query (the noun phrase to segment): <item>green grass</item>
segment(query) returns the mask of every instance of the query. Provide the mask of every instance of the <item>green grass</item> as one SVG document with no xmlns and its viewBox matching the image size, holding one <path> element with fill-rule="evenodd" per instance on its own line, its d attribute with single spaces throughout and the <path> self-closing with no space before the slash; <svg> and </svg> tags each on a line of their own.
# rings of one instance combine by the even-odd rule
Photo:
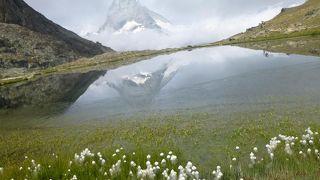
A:
<svg viewBox="0 0 320 180">
<path fill-rule="evenodd" d="M 170 48 L 159 50 L 129 51 L 131 52 L 111 52 L 96 56 L 92 58 L 83 58 L 73 62 L 67 63 L 60 65 L 43 69 L 32 70 L 27 72 L 10 77 L 7 77 L 0 79 L 0 86 L 3 86 L 17 83 L 29 80 L 32 80 L 51 75 L 57 74 L 81 72 L 86 72 L 94 70 L 103 70 L 114 69 L 118 67 L 130 64 L 147 59 L 149 59 L 157 56 L 169 54 L 181 51 L 190 50 L 198 48 L 206 47 L 208 46 L 200 45 L 198 46 L 190 46 L 178 48 Z"/>
<path fill-rule="evenodd" d="M 279 40 L 289 40 L 293 38 L 297 38 L 297 37 L 301 38 L 305 37 L 306 38 L 311 38 L 320 35 L 320 28 L 316 28 L 312 29 L 309 29 L 305 31 L 299 31 L 290 33 L 286 33 L 274 32 L 266 36 L 250 37 L 243 37 L 239 39 L 234 39 L 221 41 L 220 44 L 223 45 L 231 45 L 247 43 L 256 43 L 268 41 Z"/>
<path fill-rule="evenodd" d="M 242 177 L 246 179 L 314 179 L 318 178 L 319 160 L 314 156 L 301 157 L 297 154 L 301 150 L 306 153 L 308 148 L 297 142 L 292 156 L 286 154 L 284 150 L 284 142 L 276 149 L 274 161 L 270 159 L 265 147 L 271 138 L 280 134 L 297 136 L 300 138 L 306 128 L 310 126 L 315 131 L 320 130 L 320 124 L 318 120 L 320 113 L 319 106 L 307 106 L 303 108 L 279 108 L 271 108 L 257 112 L 246 111 L 230 113 L 197 113 L 185 112 L 169 115 L 154 115 L 143 117 L 116 119 L 112 121 L 94 121 L 77 125 L 69 125 L 53 126 L 48 124 L 29 127 L 24 126 L 13 128 L 6 128 L 5 123 L 0 131 L 0 167 L 5 167 L 2 176 L 5 180 L 10 178 L 21 179 L 28 173 L 29 179 L 70 179 L 75 173 L 79 179 L 105 179 L 104 171 L 108 172 L 110 179 L 109 169 L 122 155 L 122 154 L 113 159 L 112 155 L 117 148 L 124 147 L 127 158 L 127 162 L 133 160 L 145 169 L 146 157 L 149 153 L 152 157 L 150 162 L 161 161 L 159 156 L 161 152 L 167 153 L 171 151 L 178 156 L 178 163 L 169 167 L 176 171 L 180 164 L 184 167 L 189 160 L 195 164 L 202 177 L 208 179 L 213 178 L 211 172 L 219 165 L 222 169 L 224 179 L 233 179 Z M 96 153 L 101 151 L 107 163 L 103 166 L 91 164 L 92 160 L 98 161 L 97 156 L 90 158 L 84 163 L 75 163 L 69 168 L 69 162 L 74 160 L 74 153 L 79 153 L 86 147 Z M 260 150 L 255 154 L 259 159 L 264 158 L 263 162 L 256 164 L 251 169 L 249 155 L 255 146 Z M 41 164 L 41 170 L 35 175 L 26 170 L 32 159 L 36 160 L 36 164 Z M 117 179 L 127 179 L 130 169 L 128 165 L 123 165 L 120 175 L 113 178 Z M 309 146 L 313 149 L 320 148 L 318 138 L 313 146 Z M 235 151 L 236 146 L 240 147 L 240 152 Z M 233 162 L 232 157 L 237 157 L 238 161 Z M 136 156 L 132 157 L 132 152 L 136 152 Z M 22 165 L 23 171 L 18 170 Z M 234 168 L 230 169 L 230 163 Z M 51 165 L 50 169 L 46 168 Z"/>
</svg>

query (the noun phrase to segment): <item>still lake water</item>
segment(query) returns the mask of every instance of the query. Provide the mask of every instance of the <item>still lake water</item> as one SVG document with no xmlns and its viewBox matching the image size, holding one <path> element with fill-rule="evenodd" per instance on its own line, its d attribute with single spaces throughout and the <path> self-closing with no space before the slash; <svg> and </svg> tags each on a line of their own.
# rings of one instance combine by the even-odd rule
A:
<svg viewBox="0 0 320 180">
<path fill-rule="evenodd" d="M 60 120 L 73 122 L 110 119 L 119 116 L 131 116 L 137 114 L 160 113 L 166 113 L 184 111 L 211 111 L 215 107 L 232 105 L 239 108 L 247 105 L 256 106 L 260 104 L 298 104 L 318 103 L 320 99 L 320 58 L 318 57 L 272 53 L 235 47 L 215 47 L 160 56 L 105 72 L 91 72 L 83 74 L 61 75 L 43 78 L 37 81 L 0 89 L 0 95 L 2 106 L 14 103 L 14 108 L 0 111 L 0 123 L 17 122 L 38 119 L 42 122 Z M 42 104 L 46 104 L 45 108 Z"/>
</svg>

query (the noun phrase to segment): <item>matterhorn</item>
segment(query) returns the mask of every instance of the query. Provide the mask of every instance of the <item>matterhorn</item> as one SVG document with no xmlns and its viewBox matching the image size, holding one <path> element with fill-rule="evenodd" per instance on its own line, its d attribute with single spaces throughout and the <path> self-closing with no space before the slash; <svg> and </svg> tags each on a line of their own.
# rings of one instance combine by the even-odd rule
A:
<svg viewBox="0 0 320 180">
<path fill-rule="evenodd" d="M 170 22 L 165 18 L 155 12 L 151 11 L 146 7 L 141 4 L 138 0 L 114 0 L 108 10 L 107 17 L 105 22 L 99 29 L 97 33 L 99 34 L 105 31 L 111 31 L 120 33 L 125 32 L 140 32 L 149 29 L 160 31 L 164 30 L 170 26 Z"/>
</svg>

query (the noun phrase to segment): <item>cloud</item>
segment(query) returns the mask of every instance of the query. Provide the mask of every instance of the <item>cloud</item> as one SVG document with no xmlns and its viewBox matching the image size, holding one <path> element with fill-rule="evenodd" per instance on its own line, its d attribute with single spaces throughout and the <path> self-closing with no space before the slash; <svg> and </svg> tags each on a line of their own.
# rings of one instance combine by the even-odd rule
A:
<svg viewBox="0 0 320 180">
<path fill-rule="evenodd" d="M 158 49 L 184 46 L 189 45 L 193 45 L 212 42 L 223 39 L 240 32 L 245 31 L 247 28 L 258 25 L 262 20 L 264 21 L 268 20 L 276 15 L 281 11 L 281 7 L 274 8 L 273 6 L 258 13 L 251 14 L 247 14 L 226 18 L 216 17 L 208 18 L 198 22 L 193 22 L 189 24 L 174 25 L 165 31 L 165 33 L 161 33 L 151 30 L 147 30 L 142 32 L 134 33 L 131 32 L 119 34 L 114 34 L 107 31 L 98 35 L 89 36 L 88 38 L 94 41 L 98 41 L 119 51 L 152 49 Z"/>
<path fill-rule="evenodd" d="M 117 50 L 129 50 L 156 49 L 181 46 L 191 44 L 207 43 L 221 39 L 243 31 L 247 28 L 255 26 L 259 23 L 270 19 L 279 13 L 282 7 L 289 7 L 299 5 L 306 0 L 216 0 L 140 0 L 141 3 L 150 9 L 162 15 L 171 21 L 175 26 L 170 28 L 166 33 L 162 34 L 148 30 L 141 33 L 130 33 L 118 35 L 106 32 L 98 36 L 91 36 L 90 40 L 98 41 Z M 96 0 L 92 1 L 84 0 L 26 0 L 30 5 L 57 23 L 81 35 L 85 35 L 88 32 L 96 32 L 105 20 L 108 8 L 113 0 Z"/>
</svg>

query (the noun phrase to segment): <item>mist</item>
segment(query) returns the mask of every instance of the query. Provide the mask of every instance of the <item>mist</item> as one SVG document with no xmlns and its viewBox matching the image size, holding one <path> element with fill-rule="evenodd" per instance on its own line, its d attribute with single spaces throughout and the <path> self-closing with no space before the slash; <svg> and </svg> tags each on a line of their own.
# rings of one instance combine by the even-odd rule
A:
<svg viewBox="0 0 320 180">
<path fill-rule="evenodd" d="M 192 0 L 188 1 L 176 0 L 164 0 L 160 1 L 154 0 L 139 0 L 143 5 L 167 18 L 173 24 L 162 32 L 151 30 L 147 30 L 140 32 L 126 32 L 121 34 L 108 31 L 99 34 L 95 34 L 105 21 L 106 15 L 112 0 L 97 0 L 93 1 L 77 0 L 71 0 L 67 1 L 61 0 L 54 1 L 46 0 L 27 0 L 27 3 L 40 12 L 57 23 L 68 29 L 73 31 L 82 36 L 93 41 L 97 41 L 118 51 L 153 49 L 158 49 L 214 42 L 244 31 L 248 28 L 258 25 L 262 21 L 266 21 L 271 19 L 278 14 L 279 14 L 282 8 L 296 6 L 302 4 L 305 0 L 241 0 L 237 1 L 229 0 L 224 1 L 212 0 Z"/>
</svg>

